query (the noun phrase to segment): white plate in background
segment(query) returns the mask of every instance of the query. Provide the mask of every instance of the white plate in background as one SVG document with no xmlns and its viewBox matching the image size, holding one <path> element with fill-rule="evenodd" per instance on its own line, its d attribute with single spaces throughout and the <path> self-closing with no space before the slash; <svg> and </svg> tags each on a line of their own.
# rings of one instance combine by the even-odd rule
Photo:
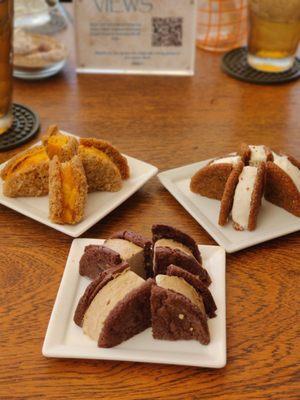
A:
<svg viewBox="0 0 300 400">
<path fill-rule="evenodd" d="M 225 291 L 225 250 L 218 246 L 199 246 L 201 253 L 204 267 L 208 270 L 212 280 L 210 289 L 217 306 L 217 317 L 208 320 L 211 340 L 210 345 L 202 345 L 196 341 L 166 341 L 153 339 L 150 328 L 115 347 L 107 349 L 97 347 L 97 343 L 84 334 L 81 328 L 73 322 L 73 316 L 78 302 L 90 280 L 79 275 L 79 261 L 84 251 L 85 246 L 91 244 L 103 244 L 103 239 L 75 239 L 72 244 L 64 272 L 52 312 L 42 350 L 43 355 L 47 357 L 129 361 L 158 363 L 220 368 L 226 366 L 226 314 Z"/>
<path fill-rule="evenodd" d="M 214 239 L 219 245 L 224 247 L 228 253 L 234 252 L 278 237 L 300 230 L 300 218 L 297 217 L 281 208 L 274 205 L 264 199 L 258 216 L 256 229 L 253 231 L 238 231 L 234 229 L 230 220 L 223 228 L 218 223 L 220 201 L 211 199 L 191 192 L 189 187 L 191 178 L 198 170 L 208 164 L 209 160 L 199 162 L 158 173 L 158 178 L 165 187 L 191 215 Z"/>
<path fill-rule="evenodd" d="M 76 225 L 62 225 L 51 222 L 48 216 L 48 196 L 38 197 L 25 197 L 11 198 L 3 195 L 3 182 L 0 178 L 0 203 L 24 215 L 55 229 L 68 235 L 74 237 L 78 237 L 126 200 L 146 183 L 150 179 L 157 174 L 158 169 L 152 165 L 131 157 L 124 155 L 127 159 L 130 169 L 130 178 L 123 181 L 123 185 L 121 190 L 117 192 L 94 192 L 88 194 L 84 219 Z M 66 132 L 62 132 L 68 135 L 75 136 Z M 3 163 L 0 168 L 2 169 L 6 163 Z M 40 145 L 40 142 L 34 145 Z"/>
</svg>

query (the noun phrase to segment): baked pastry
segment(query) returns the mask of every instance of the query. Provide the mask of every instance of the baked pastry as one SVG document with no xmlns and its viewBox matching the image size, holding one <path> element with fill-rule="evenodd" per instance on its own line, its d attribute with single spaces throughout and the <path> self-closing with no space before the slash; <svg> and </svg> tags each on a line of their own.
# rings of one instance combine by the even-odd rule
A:
<svg viewBox="0 0 300 400">
<path fill-rule="evenodd" d="M 208 272 L 201 266 L 201 256 L 196 242 L 188 235 L 173 227 L 165 225 L 153 225 L 152 229 L 153 239 L 153 270 L 154 276 L 160 274 L 165 274 L 168 266 L 172 264 L 176 265 L 199 277 L 204 284 L 208 286 L 211 282 Z"/>
<path fill-rule="evenodd" d="M 11 159 L 1 171 L 1 177 L 4 181 L 3 192 L 5 196 L 14 197 L 34 197 L 47 195 L 48 191 L 49 161 L 49 159 L 44 146 L 35 146 L 21 153 L 19 153 Z"/>
<path fill-rule="evenodd" d="M 80 260 L 79 267 L 79 271 L 80 275 L 89 277 L 90 279 L 94 279 L 98 277 L 100 273 L 112 267 L 122 265 L 122 260 L 120 254 L 102 245 L 87 245 Z"/>
<path fill-rule="evenodd" d="M 126 159 L 117 149 L 107 142 L 99 139 L 85 138 L 81 138 L 78 153 L 82 160 L 88 182 L 89 192 L 98 191 L 105 191 L 114 192 L 120 190 L 122 186 L 122 180 L 129 178 L 130 173 L 128 164 Z"/>
<path fill-rule="evenodd" d="M 116 272 L 106 271 L 102 272 L 87 288 L 79 302 L 74 315 L 74 322 L 83 328 L 84 333 L 97 342 L 99 347 L 112 347 L 117 345 L 148 328 L 151 324 L 150 301 L 152 279 L 146 281 L 129 269 L 120 270 Z"/>
<path fill-rule="evenodd" d="M 270 161 L 273 159 L 271 150 L 266 146 L 264 145 L 252 145 L 242 144 L 241 147 L 241 151 L 242 159 L 246 166 L 247 165 L 254 166 L 258 166 L 260 162 L 265 162 Z"/>
<path fill-rule="evenodd" d="M 282 208 L 300 218 L 300 164 L 297 160 L 290 156 L 282 154 L 277 154 L 273 152 L 273 156 L 274 162 L 267 162 L 266 173 L 266 182 L 265 199 Z"/>
<path fill-rule="evenodd" d="M 231 210 L 233 226 L 236 230 L 243 230 L 247 229 L 250 231 L 255 229 L 264 189 L 265 181 L 265 163 L 261 162 L 258 167 L 250 166 L 245 166 L 241 163 L 237 164 L 227 182 L 222 199 L 219 217 L 219 224 L 224 225 L 227 221 Z"/>
<path fill-rule="evenodd" d="M 205 345 L 210 342 L 210 336 L 208 327 L 206 314 L 201 295 L 195 289 L 181 277 L 164 275 L 159 274 L 155 278 L 156 285 L 153 285 L 151 292 L 151 309 L 152 331 L 154 339 L 171 340 L 196 340 Z"/>
<path fill-rule="evenodd" d="M 49 217 L 52 222 L 63 224 L 75 224 L 81 221 L 84 215 L 84 209 L 87 197 L 87 182 L 81 160 L 78 156 L 74 156 L 71 160 L 64 163 L 60 162 L 57 156 L 54 156 L 49 165 Z"/>
<path fill-rule="evenodd" d="M 225 186 L 223 195 L 221 200 L 219 216 L 219 220 L 218 221 L 219 225 L 224 226 L 228 221 L 230 213 L 232 208 L 234 197 L 235 190 L 237 185 L 239 181 L 239 177 L 244 167 L 243 161 L 239 161 L 234 167 L 230 175 L 229 176 Z"/>
<path fill-rule="evenodd" d="M 202 298 L 204 306 L 206 313 L 209 318 L 215 318 L 216 314 L 217 307 L 210 291 L 196 275 L 192 274 L 181 268 L 174 265 L 171 265 L 167 267 L 166 275 L 171 276 L 176 276 L 182 278 L 194 288 Z"/>
<path fill-rule="evenodd" d="M 51 125 L 48 129 L 46 135 L 41 139 L 45 147 L 49 157 L 51 159 L 56 155 L 60 162 L 65 162 L 70 160 L 77 153 L 78 143 L 77 139 L 75 137 L 67 135 L 61 133 L 56 125 Z"/>
<path fill-rule="evenodd" d="M 152 276 L 152 254 L 151 252 L 152 242 L 148 239 L 137 233 L 132 231 L 124 230 L 115 233 L 108 239 L 104 242 L 104 246 L 105 246 L 117 252 L 120 256 L 122 261 L 129 263 L 130 269 L 136 273 L 143 278 L 146 278 Z"/>
<path fill-rule="evenodd" d="M 94 279 L 103 271 L 110 267 L 127 263 L 131 270 L 133 271 L 143 278 L 149 277 L 152 271 L 151 264 L 151 241 L 145 238 L 141 235 L 135 232 L 124 230 L 114 234 L 104 242 L 104 245 L 92 245 L 86 246 L 84 253 L 80 261 L 80 274 L 89 278 Z"/>
<path fill-rule="evenodd" d="M 227 180 L 231 172 L 234 165 L 241 160 L 241 156 L 237 155 L 233 155 L 216 159 L 211 162 L 206 166 L 198 171 L 191 179 L 190 186 L 190 190 L 193 192 L 209 198 L 221 200 L 225 186 Z"/>
<path fill-rule="evenodd" d="M 15 69 L 28 71 L 29 70 L 39 71 L 61 62 L 67 58 L 68 53 L 64 44 L 60 41 L 49 35 L 33 34 L 25 31 L 25 30 L 19 28 L 14 30 L 13 47 L 14 45 L 13 63 Z"/>
</svg>

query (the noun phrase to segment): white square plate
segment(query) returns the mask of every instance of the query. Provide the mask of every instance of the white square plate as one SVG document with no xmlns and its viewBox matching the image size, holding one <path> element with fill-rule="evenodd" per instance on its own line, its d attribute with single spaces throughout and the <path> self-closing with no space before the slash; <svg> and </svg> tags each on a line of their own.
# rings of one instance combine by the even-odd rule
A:
<svg viewBox="0 0 300 400">
<path fill-rule="evenodd" d="M 152 165 L 131 157 L 124 155 L 127 159 L 130 169 L 130 178 L 123 181 L 123 185 L 121 190 L 117 192 L 96 192 L 88 194 L 87 203 L 85 209 L 85 217 L 81 222 L 75 225 L 63 225 L 52 223 L 48 217 L 48 196 L 38 197 L 26 197 L 12 198 L 4 196 L 2 188 L 3 183 L 0 178 L 0 203 L 16 211 L 66 234 L 73 237 L 78 237 L 126 200 L 147 182 L 152 177 L 157 174 L 158 169 Z M 42 144 L 40 142 L 36 144 Z"/>
<path fill-rule="evenodd" d="M 189 188 L 191 177 L 202 167 L 208 164 L 212 160 L 207 160 L 159 173 L 158 178 L 165 187 L 205 230 L 214 238 L 217 243 L 225 248 L 228 254 L 280 236 L 300 230 L 300 218 L 297 217 L 263 199 L 257 222 L 257 228 L 253 231 L 238 231 L 234 229 L 230 221 L 225 227 L 218 226 L 218 221 L 220 205 L 219 201 L 207 198 L 195 193 L 191 192 Z"/>
<path fill-rule="evenodd" d="M 83 330 L 73 322 L 73 316 L 78 302 L 90 280 L 79 275 L 79 261 L 84 251 L 85 246 L 89 244 L 102 244 L 104 240 L 96 239 L 75 239 L 72 244 L 60 286 L 49 323 L 42 351 L 43 355 L 47 357 L 94 359 L 99 359 L 172 364 L 220 368 L 226 365 L 226 330 L 225 279 L 225 252 L 220 246 L 199 246 L 203 259 L 203 263 L 211 276 L 212 282 L 210 289 L 217 306 L 217 317 L 209 320 L 209 326 L 211 337 L 211 343 L 206 346 L 194 341 L 162 341 L 153 339 L 150 328 L 117 346 L 109 349 L 98 348 L 96 343 L 83 334 Z"/>
</svg>

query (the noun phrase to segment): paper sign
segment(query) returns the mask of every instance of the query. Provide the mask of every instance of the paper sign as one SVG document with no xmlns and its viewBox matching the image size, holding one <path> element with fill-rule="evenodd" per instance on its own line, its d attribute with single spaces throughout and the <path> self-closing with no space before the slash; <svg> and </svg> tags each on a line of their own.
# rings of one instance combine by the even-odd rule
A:
<svg viewBox="0 0 300 400">
<path fill-rule="evenodd" d="M 76 41 L 77 47 L 77 72 L 84 73 L 112 73 L 147 74 L 192 75 L 194 70 L 195 42 L 197 0 L 75 0 Z"/>
</svg>

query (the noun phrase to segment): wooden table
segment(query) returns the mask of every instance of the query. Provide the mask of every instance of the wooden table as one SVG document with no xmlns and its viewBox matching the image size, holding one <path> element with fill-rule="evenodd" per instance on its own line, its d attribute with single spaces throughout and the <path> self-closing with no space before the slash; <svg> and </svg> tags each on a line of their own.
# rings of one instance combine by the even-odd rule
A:
<svg viewBox="0 0 300 400">
<path fill-rule="evenodd" d="M 72 239 L 65 235 L 1 206 L 0 221 L 1 230 L 0 253 L 1 275 L 0 284 L 1 308 L 0 399 L 170 399 L 296 399 L 299 394 L 299 340 L 296 317 L 299 306 L 299 288 L 300 242 L 298 232 L 227 256 L 227 340 L 228 361 L 226 368 L 215 370 L 178 366 L 102 361 L 47 359 L 42 356 L 41 347 Z M 68 65 L 63 73 L 48 80 L 30 83 L 15 79 L 14 101 L 28 104 L 40 114 L 43 131 L 50 123 L 57 123 L 61 128 L 82 136 L 95 136 L 111 141 L 123 152 L 151 163 L 164 170 L 235 151 L 241 142 L 263 143 L 275 149 L 282 149 L 300 158 L 300 82 L 274 87 L 264 87 L 238 82 L 220 72 L 220 56 L 198 50 L 196 76 L 183 78 L 167 77 L 103 76 L 97 75 L 75 76 L 73 52 Z M 103 239 L 118 229 L 129 228 L 147 235 L 154 222 L 169 223 L 193 235 L 200 244 L 216 244 L 213 240 L 161 185 L 157 178 L 153 179 L 127 201 L 82 236 Z M 12 153 L 2 154 L 0 161 L 7 159 Z"/>
</svg>

